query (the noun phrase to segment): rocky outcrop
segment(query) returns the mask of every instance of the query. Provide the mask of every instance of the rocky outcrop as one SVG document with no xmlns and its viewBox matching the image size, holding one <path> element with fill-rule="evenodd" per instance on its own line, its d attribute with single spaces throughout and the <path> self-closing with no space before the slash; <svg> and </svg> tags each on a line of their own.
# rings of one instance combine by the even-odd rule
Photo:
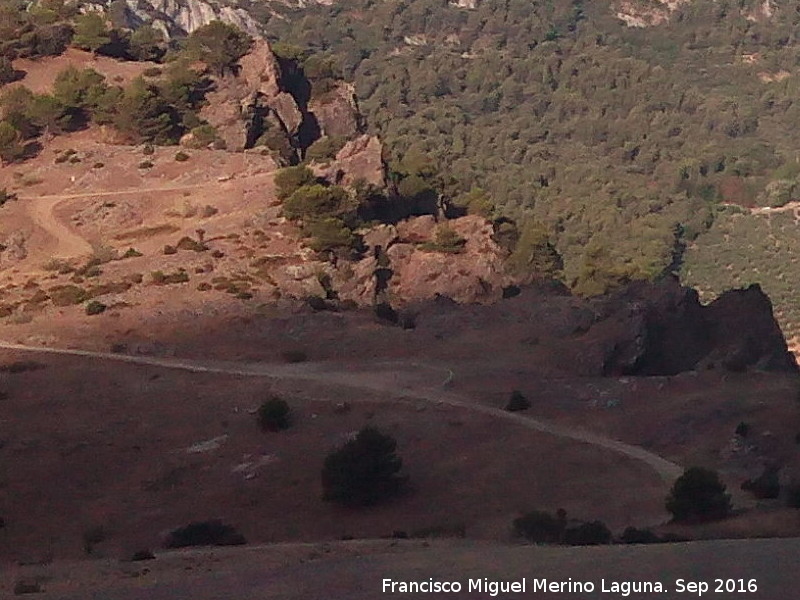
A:
<svg viewBox="0 0 800 600">
<path fill-rule="evenodd" d="M 606 374 L 645 375 L 669 375 L 697 369 L 718 369 L 737 371 L 751 369 L 792 372 L 798 369 L 796 362 L 773 315 L 770 301 L 757 284 L 743 290 L 728 291 L 706 307 L 701 304 L 696 291 L 682 286 L 674 279 L 667 279 L 658 284 L 634 284 L 621 294 L 596 302 L 600 309 L 598 321 L 586 335 L 587 341 L 602 349 L 602 371 Z"/>
<path fill-rule="evenodd" d="M 682 5 L 692 0 L 660 0 L 644 2 L 640 0 L 622 0 L 612 5 L 615 11 L 616 17 L 624 22 L 626 26 L 640 28 L 659 25 L 668 21 L 672 13 Z"/>
<path fill-rule="evenodd" d="M 420 247 L 417 242 L 431 241 L 436 229 L 432 216 L 415 217 L 395 226 L 382 226 L 376 231 L 369 232 L 364 238 L 368 248 L 366 258 L 356 263 L 346 272 L 338 271 L 335 286 L 341 297 L 363 305 L 371 304 L 378 297 L 398 306 L 444 296 L 460 303 L 489 303 L 501 299 L 503 288 L 511 283 L 504 269 L 505 252 L 492 240 L 493 230 L 491 223 L 480 217 L 470 216 L 448 221 L 447 225 L 466 240 L 462 252 L 446 253 Z M 427 240 L 420 234 L 426 230 L 429 236 Z"/>
<path fill-rule="evenodd" d="M 303 113 L 292 95 L 285 90 L 282 84 L 280 66 L 267 41 L 260 39 L 255 41 L 250 52 L 241 59 L 238 75 L 219 78 L 215 90 L 208 94 L 207 103 L 200 116 L 216 128 L 218 136 L 225 142 L 227 150 L 239 151 L 252 146 L 267 126 L 274 126 L 290 141 L 296 139 L 304 119 Z"/>
<path fill-rule="evenodd" d="M 312 168 L 318 176 L 323 177 L 336 184 L 348 186 L 359 180 L 380 187 L 385 186 L 385 166 L 383 160 L 383 146 L 377 137 L 364 135 L 348 142 L 344 145 L 330 164 L 324 165 L 316 165 Z"/>
<path fill-rule="evenodd" d="M 254 146 L 260 139 L 272 150 L 277 152 L 285 159 L 292 161 L 302 158 L 304 149 L 324 134 L 351 140 L 360 130 L 361 119 L 352 86 L 339 81 L 331 92 L 307 105 L 305 97 L 310 86 L 300 70 L 290 67 L 286 73 L 266 40 L 256 39 L 248 54 L 240 60 L 237 74 L 217 79 L 215 90 L 207 95 L 208 102 L 201 112 L 201 117 L 215 127 L 228 150 L 239 151 Z M 342 163 L 344 185 L 362 177 L 377 184 L 383 184 L 381 147 L 377 139 L 364 137 L 343 146 L 336 160 Z"/>
<path fill-rule="evenodd" d="M 14 263 L 24 260 L 28 254 L 26 246 L 26 236 L 20 231 L 15 231 L 6 237 L 0 244 L 0 262 L 5 263 Z"/>
<path fill-rule="evenodd" d="M 134 29 L 144 24 L 149 24 L 162 31 L 167 39 L 185 36 L 214 20 L 218 20 L 233 25 L 255 37 L 261 37 L 261 27 L 245 9 L 197 0 L 125 0 L 123 11 L 114 13 L 117 17 L 122 16 L 125 26 Z M 108 10 L 112 0 L 85 3 L 81 10 Z"/>
<path fill-rule="evenodd" d="M 338 82 L 332 90 L 318 98 L 312 98 L 308 105 L 308 110 L 315 118 L 322 135 L 333 137 L 351 138 L 362 131 L 361 118 L 353 85 L 345 82 Z"/>
</svg>

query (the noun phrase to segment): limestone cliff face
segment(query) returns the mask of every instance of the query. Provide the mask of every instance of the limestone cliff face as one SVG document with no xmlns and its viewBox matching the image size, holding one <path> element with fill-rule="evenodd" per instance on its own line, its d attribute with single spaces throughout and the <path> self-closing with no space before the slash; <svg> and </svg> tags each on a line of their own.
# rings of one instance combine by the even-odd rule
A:
<svg viewBox="0 0 800 600">
<path fill-rule="evenodd" d="M 266 123 L 274 123 L 289 140 L 297 134 L 303 117 L 295 101 L 290 94 L 283 90 L 280 67 L 268 43 L 262 39 L 256 39 L 250 53 L 241 59 L 239 73 L 235 76 L 229 76 L 219 79 L 216 84 L 216 89 L 207 96 L 208 103 L 201 112 L 201 117 L 215 127 L 218 135 L 226 144 L 227 150 L 240 151 L 253 145 Z"/>
<path fill-rule="evenodd" d="M 167 38 L 182 37 L 215 20 L 219 20 L 237 27 L 255 37 L 260 37 L 261 28 L 246 10 L 220 3 L 203 0 L 125 0 L 124 18 L 128 27 L 135 28 L 145 24 L 150 24 L 160 30 Z M 112 0 L 100 0 L 87 3 L 84 7 L 92 10 L 108 10 Z"/>
</svg>

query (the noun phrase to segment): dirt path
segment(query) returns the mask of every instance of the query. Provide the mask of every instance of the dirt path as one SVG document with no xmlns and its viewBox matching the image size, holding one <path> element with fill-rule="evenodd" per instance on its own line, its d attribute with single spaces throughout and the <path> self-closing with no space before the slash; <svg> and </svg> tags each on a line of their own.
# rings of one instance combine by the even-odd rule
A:
<svg viewBox="0 0 800 600">
<path fill-rule="evenodd" d="M 78 256 L 90 254 L 94 251 L 88 241 L 73 231 L 55 216 L 54 209 L 63 201 L 74 199 L 100 197 L 108 197 L 155 192 L 181 191 L 206 187 L 211 184 L 207 182 L 202 184 L 164 186 L 153 188 L 138 188 L 122 190 L 101 192 L 83 192 L 79 193 L 35 196 L 19 196 L 18 200 L 25 202 L 26 209 L 34 225 L 42 230 L 55 240 L 56 246 L 51 252 L 52 256 L 63 257 Z"/>
<path fill-rule="evenodd" d="M 92 253 L 92 246 L 84 238 L 70 230 L 66 225 L 56 218 L 53 210 L 65 198 L 58 196 L 51 196 L 32 199 L 26 198 L 19 198 L 26 201 L 27 212 L 35 226 L 45 231 L 45 233 L 54 239 L 56 244 L 51 253 L 52 256 L 64 257 L 85 255 Z"/>
<path fill-rule="evenodd" d="M 788 212 L 793 212 L 797 218 L 797 216 L 800 209 L 800 202 L 796 201 L 792 201 L 780 207 L 755 207 L 750 209 L 751 214 L 770 214 Z"/>
<path fill-rule="evenodd" d="M 644 463 L 656 471 L 665 482 L 671 483 L 683 473 L 682 467 L 640 447 L 631 445 L 600 435 L 575 428 L 565 427 L 469 401 L 441 387 L 453 385 L 452 377 L 448 376 L 443 386 L 411 388 L 403 385 L 400 369 L 383 373 L 373 371 L 367 372 L 343 371 L 334 364 L 318 363 L 289 364 L 241 363 L 226 361 L 195 360 L 148 357 L 88 351 L 84 350 L 37 347 L 0 341 L 0 348 L 33 353 L 67 355 L 153 366 L 199 373 L 214 373 L 254 377 L 266 377 L 289 380 L 301 380 L 340 385 L 346 387 L 388 393 L 388 397 L 401 397 L 483 413 L 491 417 L 513 422 L 526 428 L 602 448 Z"/>
<path fill-rule="evenodd" d="M 149 188 L 134 188 L 122 190 L 108 191 L 83 192 L 77 193 L 33 196 L 19 196 L 18 199 L 28 202 L 47 201 L 59 201 L 73 199 L 115 196 L 135 194 L 141 194 L 151 192 L 179 191 L 202 188 L 220 182 L 206 182 L 201 184 L 192 184 L 164 186 Z"/>
</svg>

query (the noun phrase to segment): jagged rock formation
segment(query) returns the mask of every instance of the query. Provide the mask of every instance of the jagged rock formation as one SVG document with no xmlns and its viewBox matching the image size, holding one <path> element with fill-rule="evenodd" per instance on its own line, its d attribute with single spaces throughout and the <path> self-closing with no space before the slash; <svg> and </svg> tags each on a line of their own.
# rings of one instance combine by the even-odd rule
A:
<svg viewBox="0 0 800 600">
<path fill-rule="evenodd" d="M 378 299 L 387 301 L 394 305 L 402 305 L 444 296 L 460 303 L 490 303 L 502 298 L 504 288 L 513 282 L 504 269 L 505 252 L 492 238 L 494 231 L 491 223 L 482 217 L 468 216 L 448 221 L 447 225 L 466 241 L 460 253 L 446 253 L 423 249 L 417 244 L 433 241 L 438 225 L 432 215 L 412 218 L 395 226 L 385 225 L 366 233 L 365 240 L 368 250 L 366 257 L 347 269 L 333 272 L 334 286 L 342 299 L 354 300 L 357 304 L 368 305 Z"/>
<path fill-rule="evenodd" d="M 218 136 L 224 141 L 228 150 L 239 151 L 252 147 L 267 133 L 268 147 L 282 154 L 283 158 L 291 162 L 301 159 L 306 148 L 323 134 L 350 139 L 361 131 L 361 119 L 352 86 L 338 81 L 333 91 L 312 102 L 308 100 L 312 84 L 295 68 L 287 73 L 265 39 L 256 39 L 250 52 L 240 60 L 240 69 L 236 75 L 218 78 L 215 90 L 207 95 L 208 104 L 203 108 L 200 116 L 216 128 Z"/>
<path fill-rule="evenodd" d="M 751 368 L 763 370 L 795 372 L 798 367 L 774 318 L 770 301 L 757 284 L 743 290 L 728 291 L 706 307 L 702 305 L 695 290 L 680 286 L 677 280 L 671 278 L 656 284 L 633 284 L 620 294 L 594 303 L 599 309 L 599 320 L 586 335 L 602 348 L 603 363 L 602 369 L 605 374 L 668 375 L 696 369 L 718 369 L 741 371 Z"/>
<path fill-rule="evenodd" d="M 120 10 L 115 10 L 115 16 L 123 21 L 121 25 L 134 29 L 148 23 L 161 31 L 167 39 L 185 36 L 216 19 L 237 27 L 255 37 L 260 37 L 261 29 L 259 25 L 247 11 L 243 9 L 215 2 L 209 2 L 202 0 L 125 0 Z M 96 1 L 83 4 L 85 10 L 98 10 L 109 11 L 113 0 Z"/>
<path fill-rule="evenodd" d="M 362 130 L 362 120 L 359 110 L 354 86 L 346 82 L 338 82 L 334 89 L 319 98 L 311 99 L 308 104 L 308 109 L 315 117 L 321 134 L 336 137 L 350 137 L 355 133 Z"/>
<path fill-rule="evenodd" d="M 347 142 L 340 150 L 332 163 L 324 166 L 314 165 L 313 169 L 317 175 L 340 185 L 349 186 L 359 180 L 382 188 L 385 183 L 385 166 L 383 160 L 383 147 L 379 139 L 374 136 L 363 135 Z"/>
</svg>

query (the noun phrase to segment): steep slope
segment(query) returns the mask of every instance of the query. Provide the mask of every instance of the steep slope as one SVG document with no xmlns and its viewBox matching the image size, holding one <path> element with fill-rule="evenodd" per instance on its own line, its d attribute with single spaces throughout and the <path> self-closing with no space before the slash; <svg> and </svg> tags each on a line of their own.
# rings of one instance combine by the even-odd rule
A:
<svg viewBox="0 0 800 600">
<path fill-rule="evenodd" d="M 269 37 L 331 54 L 354 80 L 370 129 L 381 134 L 392 166 L 401 176 L 409 171 L 407 155 L 420 156 L 442 174 L 441 191 L 450 197 L 481 186 L 503 214 L 542 222 L 564 260 L 564 282 L 581 293 L 597 293 L 625 280 L 651 278 L 665 271 L 680 271 L 683 248 L 702 241 L 721 204 L 776 206 L 798 198 L 796 161 L 800 148 L 791 132 L 797 119 L 795 50 L 798 14 L 785 4 L 752 0 L 734 4 L 709 0 L 675 1 L 584 2 L 563 0 L 531 6 L 528 2 L 458 4 L 416 0 L 406 3 L 311 5 L 285 10 L 265 24 Z M 772 274 L 758 279 L 769 291 L 779 286 Z M 779 312 L 788 314 L 794 300 L 777 298 Z"/>
</svg>

